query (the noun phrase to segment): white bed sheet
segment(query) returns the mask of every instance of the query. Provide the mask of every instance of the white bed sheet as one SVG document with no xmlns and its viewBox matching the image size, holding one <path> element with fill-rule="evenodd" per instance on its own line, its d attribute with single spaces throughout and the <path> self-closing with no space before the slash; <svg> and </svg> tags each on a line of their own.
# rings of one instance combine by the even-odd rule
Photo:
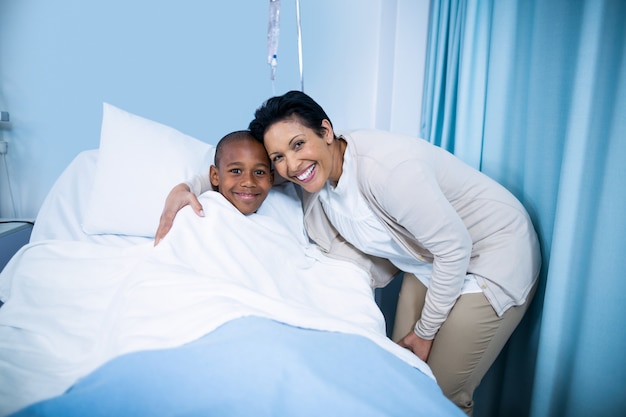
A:
<svg viewBox="0 0 626 417">
<path fill-rule="evenodd" d="M 91 150 L 80 153 L 58 179 L 41 208 L 29 244 L 18 252 L 0 275 L 0 299 L 6 303 L 0 310 L 0 416 L 33 402 L 62 393 L 76 381 L 110 359 L 127 352 L 178 346 L 196 339 L 233 319 L 245 316 L 262 316 L 300 327 L 358 334 L 366 337 L 432 377 L 430 369 L 413 354 L 386 338 L 384 318 L 374 300 L 367 273 L 352 264 L 327 258 L 314 245 L 310 245 L 304 231 L 301 206 L 293 185 L 289 183 L 273 188 L 257 215 L 243 216 L 219 194 L 210 192 L 200 197 L 207 215 L 201 219 L 187 207 L 180 212 L 170 233 L 157 248 L 149 238 L 115 235 L 88 235 L 82 229 L 81 224 L 96 170 L 98 150 Z"/>
<path fill-rule="evenodd" d="M 97 244 L 91 242 L 46 240 L 29 244 L 21 250 L 0 275 L 0 297 L 7 302 L 0 310 L 0 414 L 8 413 L 30 403 L 62 393 L 77 380 L 108 360 L 127 352 L 178 346 L 196 339 L 233 319 L 245 316 L 268 317 L 294 326 L 363 335 L 431 377 L 428 366 L 407 350 L 386 338 L 384 319 L 373 298 L 368 275 L 352 264 L 327 258 L 313 245 L 303 247 L 298 216 L 285 223 L 285 218 L 297 202 L 287 194 L 273 194 L 275 213 L 244 216 L 218 193 L 210 192 L 200 197 L 207 215 L 201 219 L 188 208 L 181 210 L 170 233 L 159 246 L 153 247 L 152 242 L 123 247 Z M 281 215 L 280 207 L 288 208 Z"/>
</svg>

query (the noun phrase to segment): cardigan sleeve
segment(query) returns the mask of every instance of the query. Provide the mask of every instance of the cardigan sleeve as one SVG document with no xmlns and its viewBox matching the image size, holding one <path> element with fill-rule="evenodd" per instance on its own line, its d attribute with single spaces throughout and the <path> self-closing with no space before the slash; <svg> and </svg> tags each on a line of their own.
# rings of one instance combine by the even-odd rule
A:
<svg viewBox="0 0 626 417">
<path fill-rule="evenodd" d="M 208 175 L 197 175 L 184 183 L 189 187 L 191 192 L 197 196 L 198 196 L 205 192 L 213 189 Z"/>
<path fill-rule="evenodd" d="M 460 295 L 472 252 L 472 239 L 463 221 L 445 196 L 431 163 L 427 159 L 410 158 L 387 169 L 379 169 L 375 179 L 370 177 L 371 191 L 379 213 L 383 213 L 383 220 L 408 251 L 415 256 L 415 246 L 425 249 L 434 257 L 431 278 L 420 320 L 416 324 L 414 333 L 427 340 L 433 339 Z"/>
</svg>

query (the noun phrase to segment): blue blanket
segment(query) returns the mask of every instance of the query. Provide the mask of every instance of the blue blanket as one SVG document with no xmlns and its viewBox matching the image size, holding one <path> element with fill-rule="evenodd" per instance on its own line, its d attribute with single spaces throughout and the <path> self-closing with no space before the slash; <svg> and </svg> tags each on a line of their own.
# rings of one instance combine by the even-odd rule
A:
<svg viewBox="0 0 626 417">
<path fill-rule="evenodd" d="M 460 410 L 444 397 L 440 389 L 432 379 L 368 339 L 358 335 L 304 329 L 257 317 L 245 317 L 228 322 L 200 339 L 177 348 L 139 351 L 115 358 L 80 380 L 64 394 L 32 405 L 16 413 L 13 417 L 34 416 L 207 416 L 416 416 L 465 416 Z"/>
</svg>

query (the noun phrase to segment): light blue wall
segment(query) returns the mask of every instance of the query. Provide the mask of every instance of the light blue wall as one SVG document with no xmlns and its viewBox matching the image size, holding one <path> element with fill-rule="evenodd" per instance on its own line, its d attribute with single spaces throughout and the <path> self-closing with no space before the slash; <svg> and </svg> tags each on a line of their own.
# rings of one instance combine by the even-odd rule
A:
<svg viewBox="0 0 626 417">
<path fill-rule="evenodd" d="M 34 218 L 46 194 L 59 174 L 79 151 L 98 148 L 102 102 L 106 101 L 129 111 L 171 126 L 212 144 L 229 131 L 247 127 L 255 108 L 269 96 L 300 88 L 296 27 L 295 1 L 282 0 L 278 74 L 274 87 L 269 79 L 269 68 L 266 61 L 266 38 L 269 0 L 206 1 L 122 0 L 92 1 L 72 0 L 0 0 L 0 108 L 10 112 L 11 127 L 0 132 L 10 147 L 6 156 L 18 217 Z M 304 89 L 324 106 L 338 128 L 359 127 L 378 127 L 418 134 L 428 2 L 408 0 L 301 0 L 304 77 Z M 3 166 L 0 175 L 0 217 L 13 217 Z M 404 107 L 403 116 L 392 118 L 389 113 L 391 104 Z"/>
</svg>

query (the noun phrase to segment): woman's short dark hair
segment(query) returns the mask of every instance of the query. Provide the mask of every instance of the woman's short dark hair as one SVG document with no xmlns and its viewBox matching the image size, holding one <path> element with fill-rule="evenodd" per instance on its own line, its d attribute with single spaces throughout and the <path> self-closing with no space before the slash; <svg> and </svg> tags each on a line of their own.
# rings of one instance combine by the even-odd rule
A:
<svg viewBox="0 0 626 417">
<path fill-rule="evenodd" d="M 332 122 L 321 106 L 310 97 L 301 91 L 294 90 L 288 92 L 281 96 L 275 96 L 265 101 L 255 112 L 254 118 L 250 123 L 248 128 L 254 137 L 262 143 L 264 135 L 270 126 L 278 122 L 290 119 L 296 119 L 303 125 L 311 129 L 320 137 L 325 133 L 325 128 L 321 127 L 324 119 L 328 120 L 332 128 Z"/>
</svg>

